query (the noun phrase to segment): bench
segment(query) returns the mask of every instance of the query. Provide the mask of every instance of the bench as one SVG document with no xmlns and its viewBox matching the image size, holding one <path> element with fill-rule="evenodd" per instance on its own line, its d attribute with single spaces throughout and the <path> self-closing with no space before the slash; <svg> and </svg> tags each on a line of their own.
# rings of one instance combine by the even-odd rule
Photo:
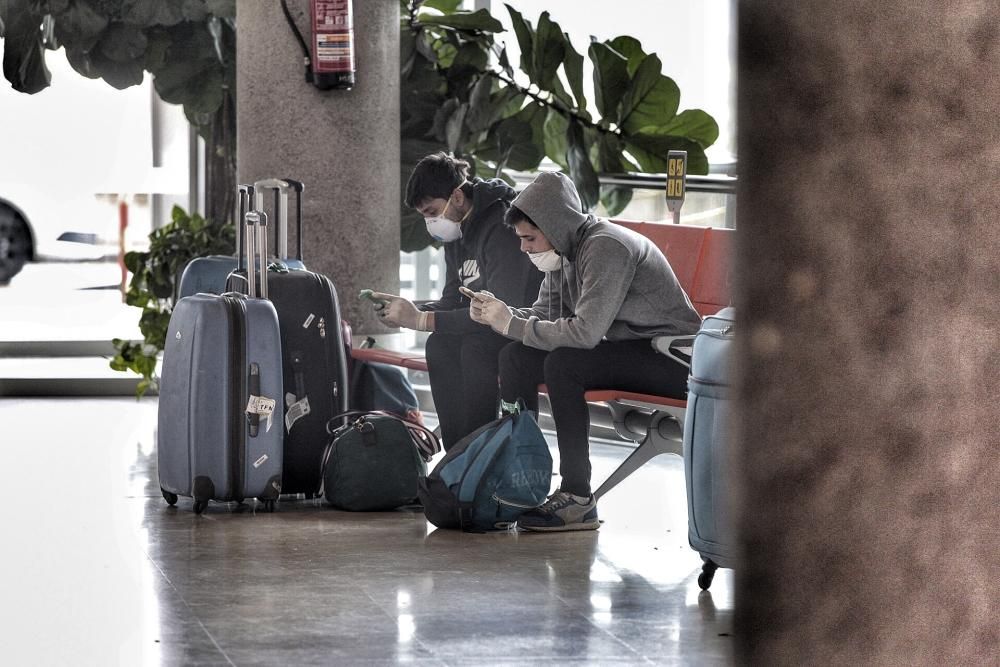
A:
<svg viewBox="0 0 1000 667">
<path fill-rule="evenodd" d="M 701 316 L 713 314 L 730 304 L 729 276 L 736 230 L 682 225 L 621 220 L 612 221 L 646 236 L 666 255 L 680 283 Z M 682 438 L 686 401 L 613 389 L 590 390 L 584 395 L 589 402 L 604 402 L 610 409 L 615 430 L 623 438 L 635 442 L 639 445 L 594 493 L 598 499 L 654 457 L 665 453 L 682 454 Z M 427 362 L 419 352 L 399 352 L 378 348 L 356 349 L 352 350 L 352 358 L 391 364 L 412 370 L 427 371 Z M 540 393 L 546 392 L 544 386 L 539 386 Z"/>
</svg>

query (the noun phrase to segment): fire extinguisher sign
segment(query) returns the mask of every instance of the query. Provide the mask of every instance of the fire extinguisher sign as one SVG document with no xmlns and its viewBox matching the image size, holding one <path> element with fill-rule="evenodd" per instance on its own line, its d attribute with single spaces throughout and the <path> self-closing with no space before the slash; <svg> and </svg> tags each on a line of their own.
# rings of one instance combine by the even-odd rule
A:
<svg viewBox="0 0 1000 667">
<path fill-rule="evenodd" d="M 313 66 L 315 72 L 354 72 L 353 33 L 351 0 L 314 0 L 313 29 L 315 56 Z"/>
</svg>

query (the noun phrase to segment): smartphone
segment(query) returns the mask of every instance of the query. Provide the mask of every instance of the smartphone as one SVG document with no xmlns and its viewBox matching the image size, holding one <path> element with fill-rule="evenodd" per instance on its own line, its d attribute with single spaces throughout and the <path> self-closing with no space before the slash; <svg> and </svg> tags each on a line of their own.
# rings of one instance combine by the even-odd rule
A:
<svg viewBox="0 0 1000 667">
<path fill-rule="evenodd" d="M 386 300 L 374 297 L 374 291 L 370 289 L 364 289 L 360 291 L 359 296 L 360 299 L 367 299 L 372 302 L 376 304 L 386 305 L 388 302 Z"/>
<path fill-rule="evenodd" d="M 481 292 L 477 292 L 469 289 L 461 285 L 458 289 L 464 295 L 471 299 L 481 301 L 487 301 L 491 296 Z"/>
</svg>

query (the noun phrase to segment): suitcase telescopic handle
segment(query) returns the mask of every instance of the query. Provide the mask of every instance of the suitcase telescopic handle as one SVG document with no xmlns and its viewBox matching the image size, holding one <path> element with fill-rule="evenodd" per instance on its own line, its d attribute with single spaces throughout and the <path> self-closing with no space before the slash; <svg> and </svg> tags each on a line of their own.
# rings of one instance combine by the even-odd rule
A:
<svg viewBox="0 0 1000 667">
<path fill-rule="evenodd" d="M 254 209 L 263 210 L 263 196 L 265 190 L 275 190 L 275 216 L 276 253 L 279 258 L 288 258 L 288 190 L 292 189 L 296 191 L 297 213 L 296 225 L 297 243 L 297 259 L 302 261 L 302 231 L 301 200 L 304 187 L 301 182 L 291 179 L 279 179 L 274 178 L 261 180 L 254 182 Z"/>
<path fill-rule="evenodd" d="M 239 227 L 236 236 L 236 254 L 238 262 L 237 270 L 242 270 L 246 268 L 244 264 L 244 252 L 243 245 L 246 227 L 245 216 L 252 206 L 254 197 L 254 189 L 253 185 L 247 184 L 240 184 L 238 187 L 238 199 L 237 204 L 238 208 L 237 217 Z"/>
<path fill-rule="evenodd" d="M 248 294 L 250 298 L 268 299 L 267 242 L 266 232 L 267 226 L 267 217 L 265 212 L 252 210 L 246 213 L 245 218 L 246 222 L 247 272 Z M 260 279 L 259 294 L 257 280 Z"/>
</svg>

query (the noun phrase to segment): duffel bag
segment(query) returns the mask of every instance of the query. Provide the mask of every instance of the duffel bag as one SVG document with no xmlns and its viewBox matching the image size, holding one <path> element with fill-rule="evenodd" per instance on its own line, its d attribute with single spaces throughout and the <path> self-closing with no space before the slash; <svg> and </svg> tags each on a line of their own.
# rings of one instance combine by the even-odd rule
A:
<svg viewBox="0 0 1000 667">
<path fill-rule="evenodd" d="M 426 462 L 441 448 L 438 440 L 432 432 L 421 426 L 391 414 L 380 412 L 351 411 L 334 417 L 329 421 L 330 439 L 322 459 L 322 493 L 328 503 L 336 508 L 351 511 L 371 511 L 388 510 L 414 502 L 417 497 L 418 481 L 426 475 Z M 337 427 L 345 417 L 347 422 Z"/>
</svg>

